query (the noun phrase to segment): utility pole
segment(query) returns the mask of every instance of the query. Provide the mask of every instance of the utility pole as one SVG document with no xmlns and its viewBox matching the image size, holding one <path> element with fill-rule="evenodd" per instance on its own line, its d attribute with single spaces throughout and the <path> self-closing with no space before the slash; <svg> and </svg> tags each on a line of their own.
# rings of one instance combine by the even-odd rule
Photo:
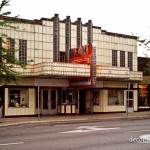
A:
<svg viewBox="0 0 150 150">
<path fill-rule="evenodd" d="M 38 120 L 40 120 L 40 99 L 39 95 L 40 89 L 38 85 Z"/>
</svg>

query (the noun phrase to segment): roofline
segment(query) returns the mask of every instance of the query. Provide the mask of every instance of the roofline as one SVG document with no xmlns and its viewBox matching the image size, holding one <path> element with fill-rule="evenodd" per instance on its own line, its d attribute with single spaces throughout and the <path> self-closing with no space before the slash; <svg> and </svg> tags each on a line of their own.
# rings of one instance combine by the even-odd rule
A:
<svg viewBox="0 0 150 150">
<path fill-rule="evenodd" d="M 11 21 L 14 21 L 15 23 L 15 21 L 19 23 L 24 23 L 35 24 L 42 25 L 42 21 L 37 19 L 32 20 L 26 19 L 15 17 L 1 16 L 0 14 L 0 19 Z"/>
<path fill-rule="evenodd" d="M 123 34 L 112 32 L 107 32 L 107 30 L 102 30 L 100 31 L 104 33 L 103 34 L 116 36 L 119 37 L 127 38 L 136 39 L 137 41 L 138 37 L 136 36 Z"/>
<path fill-rule="evenodd" d="M 42 17 L 41 19 L 36 19 L 32 20 L 26 19 L 15 17 L 1 16 L 0 15 L 0 19 L 7 20 L 5 19 L 10 19 L 10 22 L 12 18 L 13 20 L 14 21 L 22 23 L 26 23 L 33 24 L 42 25 L 42 21 L 44 20 L 49 21 L 53 21 L 54 17 L 50 18 L 46 18 Z M 123 34 L 111 32 L 107 32 L 106 30 L 102 30 L 101 27 L 95 26 L 93 26 L 93 28 L 100 29 L 102 33 L 106 35 L 110 35 L 120 37 L 135 39 L 137 40 L 139 38 L 136 36 Z M 66 19 L 62 20 L 60 20 L 60 23 L 65 23 L 65 21 Z M 76 25 L 77 21 L 73 22 L 71 22 L 72 25 Z M 87 23 L 83 24 L 81 25 L 83 26 L 87 26 Z"/>
</svg>

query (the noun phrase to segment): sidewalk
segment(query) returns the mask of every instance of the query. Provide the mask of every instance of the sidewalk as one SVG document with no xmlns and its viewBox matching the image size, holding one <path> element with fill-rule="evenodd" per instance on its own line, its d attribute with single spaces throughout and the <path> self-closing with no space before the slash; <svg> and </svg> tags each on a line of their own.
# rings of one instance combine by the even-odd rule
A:
<svg viewBox="0 0 150 150">
<path fill-rule="evenodd" d="M 44 116 L 40 116 L 40 118 L 36 117 L 22 117 L 4 118 L 0 118 L 0 127 L 8 126 L 13 125 L 25 124 L 34 123 L 41 123 L 48 122 L 53 124 L 64 123 L 81 122 L 87 122 L 92 120 L 95 121 L 105 120 L 120 119 L 137 119 L 150 118 L 150 111 L 146 111 L 142 112 L 136 112 L 128 113 L 128 117 L 126 113 L 116 113 L 96 114 L 92 114 L 78 115 L 80 114 L 74 115 L 56 115 Z"/>
</svg>

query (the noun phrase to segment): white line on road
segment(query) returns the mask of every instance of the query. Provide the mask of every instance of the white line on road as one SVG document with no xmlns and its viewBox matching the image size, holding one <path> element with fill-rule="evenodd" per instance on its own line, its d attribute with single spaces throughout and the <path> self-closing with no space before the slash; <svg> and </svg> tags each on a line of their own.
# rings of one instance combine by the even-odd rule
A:
<svg viewBox="0 0 150 150">
<path fill-rule="evenodd" d="M 150 130 L 137 130 L 133 131 L 128 131 L 123 133 L 133 133 L 136 132 L 134 133 L 143 132 L 150 131 Z"/>
<path fill-rule="evenodd" d="M 62 125 L 64 124 L 62 124 L 58 125 L 60 124 L 56 125 L 54 125 L 59 127 L 62 126 L 60 127 L 64 126 L 62 127 L 66 126 L 70 126 L 67 124 Z"/>
<path fill-rule="evenodd" d="M 79 127 L 74 130 L 61 132 L 59 133 L 76 133 L 87 132 L 100 131 L 109 130 L 120 129 L 120 127 L 110 128 L 99 127 L 93 126 L 81 126 Z"/>
<path fill-rule="evenodd" d="M 0 146 L 5 146 L 12 145 L 23 144 L 25 142 L 20 142 L 16 143 L 10 143 L 0 144 Z"/>
</svg>

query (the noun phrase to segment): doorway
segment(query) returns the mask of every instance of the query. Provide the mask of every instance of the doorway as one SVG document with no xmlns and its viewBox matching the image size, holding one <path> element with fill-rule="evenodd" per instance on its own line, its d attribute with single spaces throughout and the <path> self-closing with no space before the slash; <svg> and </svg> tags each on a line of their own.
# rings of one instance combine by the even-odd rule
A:
<svg viewBox="0 0 150 150">
<path fill-rule="evenodd" d="M 4 89 L 0 89 L 0 118 L 4 117 Z"/>
<path fill-rule="evenodd" d="M 128 112 L 133 112 L 134 110 L 134 106 L 133 108 L 134 104 L 133 106 L 134 100 L 134 91 L 133 90 L 129 90 L 128 92 L 127 90 L 127 107 L 128 111 L 127 109 Z"/>
<path fill-rule="evenodd" d="M 85 114 L 86 112 L 86 91 L 84 90 L 79 90 L 79 113 L 81 114 Z"/>
<path fill-rule="evenodd" d="M 53 114 L 57 114 L 57 90 L 53 89 L 55 90 L 51 89 L 43 89 L 41 93 L 43 94 L 41 94 L 42 104 L 42 114 L 45 115 Z"/>
</svg>

